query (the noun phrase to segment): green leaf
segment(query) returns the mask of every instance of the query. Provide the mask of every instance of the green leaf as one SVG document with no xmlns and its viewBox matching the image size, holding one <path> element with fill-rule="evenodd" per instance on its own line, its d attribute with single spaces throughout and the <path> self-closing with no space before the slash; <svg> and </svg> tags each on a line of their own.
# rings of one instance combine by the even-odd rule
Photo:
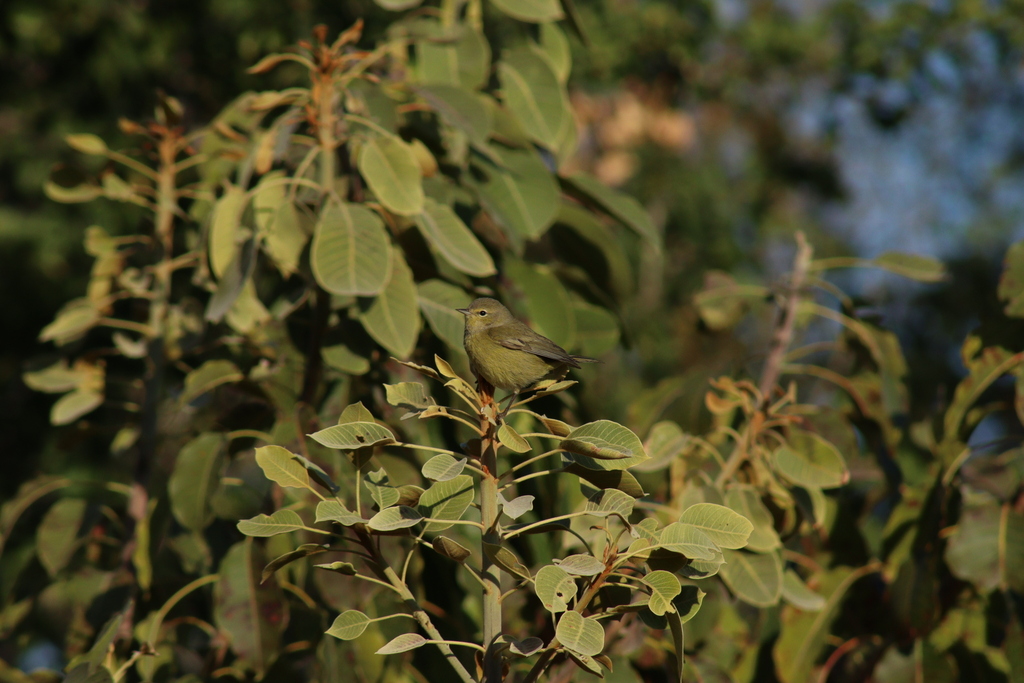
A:
<svg viewBox="0 0 1024 683">
<path fill-rule="evenodd" d="M 496 271 L 490 255 L 473 233 L 462 221 L 451 208 L 432 199 L 426 198 L 424 212 L 415 217 L 416 223 L 425 238 L 452 266 L 467 274 L 480 277 L 493 275 Z"/>
<path fill-rule="evenodd" d="M 685 623 L 694 617 L 698 612 L 701 606 L 706 593 L 692 584 L 682 585 L 680 593 L 677 597 L 672 600 L 675 611 L 679 616 L 681 623 Z"/>
<path fill-rule="evenodd" d="M 261 514 L 247 520 L 242 520 L 237 523 L 238 530 L 246 536 L 261 537 L 268 537 L 290 532 L 304 528 L 304 524 L 298 514 L 291 510 L 279 510 L 270 515 Z"/>
<path fill-rule="evenodd" d="M 452 479 L 443 481 L 437 481 L 420 496 L 418 508 L 424 516 L 436 520 L 459 520 L 473 501 L 475 494 L 473 479 L 467 475 L 459 475 Z M 429 522 L 426 527 L 426 531 L 430 532 L 441 531 L 453 525 L 442 522 Z"/>
<path fill-rule="evenodd" d="M 297 270 L 300 257 L 308 240 L 308 233 L 303 229 L 288 187 L 279 181 L 285 174 L 281 171 L 272 171 L 262 177 L 253 199 L 253 212 L 257 228 L 257 234 L 262 243 L 263 250 L 286 278 Z"/>
<path fill-rule="evenodd" d="M 512 550 L 505 546 L 483 542 L 483 548 L 484 552 L 491 561 L 496 565 L 509 574 L 523 579 L 530 580 L 532 576 L 529 570 L 515 554 Z"/>
<path fill-rule="evenodd" d="M 402 216 L 413 216 L 423 211 L 424 205 L 424 195 L 422 187 L 420 167 L 411 148 L 398 137 L 381 135 L 372 138 L 363 144 L 358 157 L 358 168 L 376 197 L 389 211 Z"/>
<path fill-rule="evenodd" d="M 373 422 L 363 422 L 350 422 L 329 427 L 309 435 L 319 443 L 330 448 L 349 450 L 383 444 L 395 443 L 394 435 L 388 428 Z"/>
<path fill-rule="evenodd" d="M 556 21 L 564 17 L 561 7 L 558 0 L 490 0 L 494 6 L 512 18 L 527 22 L 538 23 Z"/>
<path fill-rule="evenodd" d="M 497 65 L 502 88 L 502 97 L 523 128 L 535 141 L 549 149 L 557 149 L 559 134 L 571 112 L 567 94 L 549 62 L 528 47 L 521 47 L 508 52 Z"/>
<path fill-rule="evenodd" d="M 846 484 L 849 474 L 842 456 L 834 445 L 819 435 L 802 430 L 793 430 L 786 445 L 780 446 L 773 454 L 773 464 L 778 471 L 793 482 L 804 487 L 833 488 Z"/>
<path fill-rule="evenodd" d="M 310 256 L 310 264 L 317 282 L 332 294 L 366 296 L 381 293 L 391 276 L 392 254 L 389 238 L 382 222 L 377 214 L 361 205 L 329 199 L 323 208 L 316 226 Z"/>
<path fill-rule="evenodd" d="M 532 495 L 525 495 L 519 496 L 508 502 L 499 492 L 499 501 L 502 508 L 502 513 L 514 520 L 517 519 L 527 512 L 533 509 L 533 503 L 536 497 Z"/>
<path fill-rule="evenodd" d="M 738 485 L 729 489 L 726 494 L 726 504 L 729 508 L 748 519 L 753 524 L 753 529 L 747 541 L 746 548 L 756 552 L 768 552 L 781 546 L 781 541 L 774 527 L 774 520 L 769 510 L 765 506 L 756 490 L 752 486 Z"/>
<path fill-rule="evenodd" d="M 98 323 L 100 318 L 100 312 L 90 300 L 83 298 L 78 298 L 67 302 L 60 310 L 55 319 L 40 332 L 38 339 L 42 342 L 53 341 L 59 345 L 63 345 L 81 337 Z"/>
<path fill-rule="evenodd" d="M 337 423 L 338 425 L 364 422 L 374 424 L 375 422 L 373 415 L 360 401 L 349 405 L 345 407 L 339 417 Z"/>
<path fill-rule="evenodd" d="M 1005 302 L 1005 315 L 1012 317 L 1024 317 L 1024 241 L 1013 244 L 1009 247 L 1004 258 L 1003 271 L 999 280 L 997 292 L 999 299 Z"/>
<path fill-rule="evenodd" d="M 681 591 L 681 586 L 678 578 L 670 572 L 659 570 L 648 573 L 641 581 L 652 589 L 648 607 L 655 615 L 662 616 L 668 611 L 676 611 L 672 601 Z"/>
<path fill-rule="evenodd" d="M 416 382 L 403 382 L 392 385 L 385 384 L 386 400 L 391 406 L 402 407 L 412 410 L 422 410 L 437 404 L 422 383 Z"/>
<path fill-rule="evenodd" d="M 337 573 L 346 576 L 354 576 L 358 574 L 356 570 L 355 565 L 349 562 L 341 561 L 336 561 L 331 563 L 314 565 L 314 567 Z"/>
<path fill-rule="evenodd" d="M 516 453 L 524 453 L 529 451 L 533 448 L 526 439 L 521 436 L 508 424 L 503 422 L 497 433 L 498 439 L 503 446 Z"/>
<path fill-rule="evenodd" d="M 51 393 L 62 393 L 76 389 L 98 372 L 98 378 L 101 383 L 103 379 L 103 371 L 95 365 L 78 363 L 72 368 L 68 366 L 66 359 L 62 360 L 41 370 L 23 373 L 22 379 L 26 386 L 36 391 Z"/>
<path fill-rule="evenodd" d="M 558 213 L 560 201 L 559 187 L 537 152 L 532 149 L 499 149 L 494 150 L 505 168 L 489 166 L 485 169 L 476 167 L 485 178 L 481 181 L 469 181 L 478 193 L 483 207 L 504 230 L 506 235 L 516 244 L 539 238 L 553 223 Z"/>
<path fill-rule="evenodd" d="M 604 646 L 604 631 L 599 622 L 593 619 L 587 619 L 577 612 L 573 611 L 566 611 L 559 620 L 556 629 L 556 637 L 566 648 L 584 655 L 591 656 L 600 654 Z"/>
<path fill-rule="evenodd" d="M 332 625 L 325 633 L 341 640 L 353 640 L 359 637 L 365 630 L 371 621 L 365 614 L 357 610 L 347 610 L 336 617 Z"/>
<path fill-rule="evenodd" d="M 950 570 L 956 577 L 974 584 L 979 592 L 987 593 L 1001 586 L 1007 586 L 1013 590 L 1024 591 L 1024 516 L 1013 509 L 1008 502 L 1001 506 L 992 502 L 965 505 L 955 530 L 946 547 L 945 558 Z"/>
<path fill-rule="evenodd" d="M 543 606 L 552 613 L 558 613 L 566 611 L 571 600 L 576 596 L 578 588 L 572 576 L 558 566 L 548 565 L 541 568 L 536 575 L 534 589 Z"/>
<path fill-rule="evenodd" d="M 398 358 L 407 358 L 415 347 L 421 325 L 418 307 L 417 291 L 412 273 L 399 250 L 395 249 L 392 253 L 392 272 L 390 280 L 383 291 L 367 305 L 363 306 L 359 319 L 371 337 Z"/>
<path fill-rule="evenodd" d="M 492 127 L 492 109 L 485 104 L 480 95 L 467 89 L 453 85 L 435 85 L 414 88 L 414 92 L 421 96 L 440 116 L 445 123 L 464 132 L 472 144 L 485 147 Z"/>
<path fill-rule="evenodd" d="M 232 651 L 237 658 L 236 665 L 254 669 L 260 677 L 271 661 L 277 657 L 282 633 L 288 621 L 288 605 L 280 588 L 275 581 L 259 582 L 265 560 L 258 546 L 249 538 L 232 546 L 221 561 L 218 580 L 214 590 L 214 620 L 217 628 L 229 638 Z"/>
<path fill-rule="evenodd" d="M 531 656 L 539 651 L 544 645 L 544 640 L 534 636 L 520 640 L 510 639 L 509 646 L 509 651 L 514 654 L 520 656 Z"/>
<path fill-rule="evenodd" d="M 454 42 L 444 41 L 423 40 L 416 43 L 417 53 L 417 70 L 420 82 L 429 85 L 440 85 L 461 86 L 471 89 L 476 89 L 486 85 L 491 67 L 491 49 L 486 39 L 482 33 L 464 24 L 460 35 Z"/>
<path fill-rule="evenodd" d="M 389 479 L 387 472 L 383 469 L 378 469 L 380 470 L 367 472 L 363 478 L 364 483 L 370 492 L 373 499 L 381 509 L 389 508 L 397 504 L 400 497 L 400 493 L 397 487 L 391 485 Z"/>
<path fill-rule="evenodd" d="M 631 473 L 625 470 L 595 470 L 584 467 L 574 462 L 566 466 L 563 471 L 573 474 L 600 489 L 617 489 L 634 498 L 639 498 L 646 495 L 639 482 Z"/>
<path fill-rule="evenodd" d="M 43 187 L 45 195 L 51 200 L 62 203 L 82 203 L 92 201 L 104 195 L 103 189 L 93 184 L 85 183 L 70 187 L 66 187 L 51 180 L 47 180 Z"/>
<path fill-rule="evenodd" d="M 351 526 L 358 523 L 363 523 L 366 521 L 354 512 L 348 510 L 341 501 L 334 500 L 325 500 L 318 503 L 316 510 L 316 522 L 332 521 L 337 522 L 345 526 Z"/>
<path fill-rule="evenodd" d="M 681 523 L 693 525 L 706 534 L 710 540 L 722 548 L 734 549 L 744 547 L 753 529 L 752 523 L 741 515 L 723 506 L 710 503 L 701 503 L 692 505 L 684 510 L 679 519 Z"/>
<path fill-rule="evenodd" d="M 437 279 L 431 279 L 418 284 L 417 289 L 419 307 L 435 335 L 443 341 L 451 348 L 459 351 L 463 351 L 464 316 L 454 309 L 467 307 L 472 298 L 460 288 Z"/>
<path fill-rule="evenodd" d="M 302 488 L 309 490 L 313 490 L 310 483 L 308 471 L 301 463 L 297 461 L 292 453 L 283 447 L 272 445 L 255 449 L 255 458 L 257 465 L 261 468 L 268 479 L 283 487 Z"/>
<path fill-rule="evenodd" d="M 392 531 L 410 527 L 419 523 L 424 518 L 415 510 L 406 506 L 395 506 L 382 510 L 372 517 L 367 524 L 369 527 L 378 531 Z"/>
<path fill-rule="evenodd" d="M 380 655 L 397 654 L 418 648 L 427 643 L 427 640 L 418 634 L 404 634 L 396 637 L 380 648 L 374 653 Z"/>
<path fill-rule="evenodd" d="M 471 556 L 471 551 L 457 542 L 449 538 L 442 536 L 436 536 L 431 543 L 434 551 L 438 554 L 461 564 Z"/>
<path fill-rule="evenodd" d="M 638 437 L 626 427 L 608 420 L 600 420 L 595 422 L 588 423 L 574 429 L 570 433 L 561 443 L 561 448 L 573 454 L 572 458 L 575 462 L 592 469 L 600 469 L 623 470 L 647 459 L 648 457 Z"/>
<path fill-rule="evenodd" d="M 210 505 L 210 500 L 220 481 L 225 455 L 225 440 L 222 433 L 205 432 L 186 444 L 179 453 L 168 483 L 168 491 L 172 512 L 181 525 L 192 531 L 202 531 L 212 519 L 213 515 Z"/>
<path fill-rule="evenodd" d="M 214 207 L 209 229 L 208 252 L 210 269 L 218 279 L 222 277 L 238 248 L 237 242 L 239 223 L 241 217 L 246 195 L 245 191 L 235 185 L 229 185 Z"/>
<path fill-rule="evenodd" d="M 676 522 L 665 526 L 661 531 L 658 542 L 667 550 L 681 554 L 690 559 L 713 560 L 718 553 L 718 548 L 712 540 L 700 529 L 690 524 L 685 524 Z"/>
<path fill-rule="evenodd" d="M 261 584 L 282 568 L 295 561 L 306 557 L 322 553 L 329 550 L 329 545 L 311 543 L 301 545 L 296 549 L 281 555 L 275 558 L 264 567 L 261 576 Z"/>
<path fill-rule="evenodd" d="M 374 0 L 375 3 L 386 10 L 395 11 L 401 11 L 419 6 L 423 0 Z"/>
<path fill-rule="evenodd" d="M 792 568 L 786 568 L 783 575 L 782 594 L 783 599 L 790 604 L 804 611 L 819 611 L 825 606 L 826 602 L 825 598 L 812 590 L 805 584 L 797 573 Z"/>
<path fill-rule="evenodd" d="M 571 73 L 572 63 L 571 49 L 566 35 L 554 21 L 540 25 L 540 42 L 539 47 L 549 61 L 560 83 L 566 84 Z"/>
<path fill-rule="evenodd" d="M 605 570 L 605 563 L 593 556 L 588 554 L 573 554 L 561 560 L 556 560 L 557 566 L 570 574 L 581 576 L 593 576 L 599 574 Z"/>
<path fill-rule="evenodd" d="M 627 521 L 634 508 L 635 498 L 615 488 L 610 488 L 599 491 L 589 498 L 585 509 L 590 511 L 614 514 Z"/>
<path fill-rule="evenodd" d="M 777 552 L 766 554 L 755 554 L 739 551 L 725 550 L 725 563 L 720 570 L 720 574 L 728 587 L 737 597 L 749 604 L 759 607 L 769 607 L 778 603 L 782 593 L 782 563 Z"/>
<path fill-rule="evenodd" d="M 438 454 L 427 461 L 422 467 L 421 472 L 425 478 L 439 482 L 452 480 L 461 474 L 464 469 L 468 459 L 464 458 L 457 460 L 449 454 Z"/>
<path fill-rule="evenodd" d="M 633 197 L 607 187 L 593 176 L 581 171 L 566 178 L 567 182 L 613 217 L 645 239 L 660 251 L 662 242 L 661 236 L 651 220 L 645 208 Z"/>
<path fill-rule="evenodd" d="M 197 368 L 186 375 L 184 382 L 184 387 L 179 399 L 181 403 L 185 404 L 223 384 L 241 381 L 245 377 L 235 364 L 228 360 L 218 359 L 207 361 Z"/>
<path fill-rule="evenodd" d="M 946 269 L 942 262 L 936 259 L 920 255 L 895 252 L 886 252 L 873 259 L 871 263 L 875 266 L 917 281 L 933 283 L 943 281 L 946 277 Z"/>
<path fill-rule="evenodd" d="M 367 373 L 370 368 L 369 360 L 356 354 L 343 344 L 321 348 L 321 355 L 325 363 L 333 369 L 352 375 L 361 375 Z"/>
<path fill-rule="evenodd" d="M 653 424 L 644 443 L 645 449 L 650 456 L 649 460 L 637 466 L 635 470 L 639 472 L 651 472 L 663 469 L 684 453 L 690 443 L 690 437 L 675 422 L 664 421 Z"/>
<path fill-rule="evenodd" d="M 44 516 L 36 531 L 36 552 L 41 564 L 52 578 L 68 564 L 78 546 L 77 541 L 79 531 L 82 525 L 87 505 L 86 500 L 79 498 L 62 498 L 53 504 Z"/>
<path fill-rule="evenodd" d="M 73 149 L 84 154 L 102 156 L 108 152 L 108 148 L 105 142 L 98 136 L 91 134 L 70 134 L 65 137 L 65 142 Z"/>
<path fill-rule="evenodd" d="M 69 424 L 99 407 L 104 402 L 104 394 L 93 390 L 79 389 L 63 395 L 52 407 L 50 413 L 50 423 L 57 426 Z"/>
<path fill-rule="evenodd" d="M 604 308 L 580 301 L 573 301 L 572 305 L 576 326 L 576 342 L 582 354 L 594 357 L 600 356 L 614 349 L 620 339 L 619 323 L 613 314 Z"/>
<path fill-rule="evenodd" d="M 576 341 L 576 323 L 572 301 L 562 283 L 549 267 L 537 264 L 530 264 L 507 255 L 504 261 L 504 275 L 514 282 L 517 289 L 522 293 L 528 318 L 531 324 L 538 332 L 567 349 L 575 348 Z"/>
</svg>

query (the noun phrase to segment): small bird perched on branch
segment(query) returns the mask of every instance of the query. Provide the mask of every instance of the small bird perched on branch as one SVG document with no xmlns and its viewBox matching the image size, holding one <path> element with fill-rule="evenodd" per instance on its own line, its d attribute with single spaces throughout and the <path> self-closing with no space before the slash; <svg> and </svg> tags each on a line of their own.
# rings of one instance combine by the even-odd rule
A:
<svg viewBox="0 0 1024 683">
<path fill-rule="evenodd" d="M 478 297 L 466 309 L 456 309 L 465 316 L 464 346 L 474 371 L 482 379 L 493 386 L 513 393 L 506 411 L 511 407 L 519 393 L 542 379 L 560 377 L 570 367 L 579 368 L 581 363 L 596 363 L 596 359 L 570 354 L 554 342 L 536 332 L 513 316 L 507 308 L 495 299 Z"/>
</svg>

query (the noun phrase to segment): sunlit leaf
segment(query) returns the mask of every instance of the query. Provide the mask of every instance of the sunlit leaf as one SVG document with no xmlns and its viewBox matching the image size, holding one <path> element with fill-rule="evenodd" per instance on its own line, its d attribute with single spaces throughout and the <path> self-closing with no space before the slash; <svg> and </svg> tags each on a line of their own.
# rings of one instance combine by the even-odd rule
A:
<svg viewBox="0 0 1024 683">
<path fill-rule="evenodd" d="M 562 441 L 561 448 L 573 454 L 573 460 L 587 468 L 619 470 L 626 469 L 648 458 L 642 444 L 637 436 L 627 428 L 617 423 L 605 419 L 585 424 L 572 430 Z"/>
<path fill-rule="evenodd" d="M 423 518 L 421 514 L 412 508 L 405 506 L 396 506 L 382 510 L 372 517 L 367 524 L 371 528 L 380 531 L 391 531 L 413 526 L 420 522 Z"/>
<path fill-rule="evenodd" d="M 325 633 L 341 640 L 352 640 L 359 637 L 365 630 L 367 626 L 371 621 L 365 614 L 357 610 L 347 610 L 337 616 L 331 626 Z"/>
<path fill-rule="evenodd" d="M 782 564 L 777 552 L 766 554 L 755 554 L 739 551 L 725 550 L 725 563 L 720 570 L 720 574 L 728 587 L 741 600 L 758 607 L 767 607 L 777 604 L 782 594 Z"/>
<path fill-rule="evenodd" d="M 359 169 L 373 193 L 387 209 L 398 215 L 412 216 L 424 210 L 424 195 L 422 187 L 420 167 L 410 147 L 398 137 L 390 135 L 381 135 L 372 138 L 363 145 L 359 153 L 358 164 Z"/>
<path fill-rule="evenodd" d="M 435 481 L 447 481 L 453 479 L 461 474 L 464 469 L 468 459 L 464 458 L 457 460 L 449 454 L 438 454 L 427 461 L 423 466 L 421 470 L 424 477 Z"/>
<path fill-rule="evenodd" d="M 308 472 L 302 464 L 295 459 L 294 454 L 280 446 L 273 445 L 256 448 L 255 460 L 268 479 L 284 487 L 311 489 Z"/>
<path fill-rule="evenodd" d="M 534 589 L 544 608 L 553 613 L 565 612 L 572 599 L 576 596 L 578 588 L 572 576 L 559 566 L 547 565 L 539 570 L 535 578 Z"/>
<path fill-rule="evenodd" d="M 304 528 L 304 524 L 298 514 L 291 510 L 280 510 L 270 515 L 261 514 L 251 519 L 238 521 L 237 526 L 238 530 L 247 536 L 260 537 L 268 537 L 297 530 Z"/>
<path fill-rule="evenodd" d="M 475 494 L 473 479 L 467 475 L 459 475 L 452 479 L 444 481 L 437 481 L 422 494 L 419 500 L 418 508 L 424 516 L 436 520 L 459 520 L 473 501 Z M 453 525 L 440 522 L 432 521 L 426 525 L 426 531 L 440 531 L 448 528 Z"/>
<path fill-rule="evenodd" d="M 168 492 L 173 515 L 183 527 L 194 531 L 201 531 L 212 519 L 213 515 L 210 505 L 212 495 L 219 483 L 225 455 L 225 439 L 221 433 L 207 432 L 200 435 L 183 446 L 176 459 L 174 469 L 168 482 Z"/>
<path fill-rule="evenodd" d="M 660 616 L 675 609 L 672 601 L 681 591 L 681 586 L 678 578 L 673 573 L 659 570 L 650 572 L 641 581 L 653 590 L 647 606 L 653 613 Z"/>
<path fill-rule="evenodd" d="M 330 448 L 348 450 L 395 442 L 394 436 L 388 428 L 373 422 L 348 422 L 348 423 L 332 426 L 308 435 L 319 443 Z"/>
<path fill-rule="evenodd" d="M 592 656 L 599 654 L 604 648 L 604 631 L 599 622 L 593 619 L 587 619 L 577 612 L 573 611 L 566 611 L 559 620 L 556 629 L 556 637 L 566 647 L 574 651 L 585 655 Z"/>
<path fill-rule="evenodd" d="M 577 576 L 593 576 L 601 573 L 605 568 L 605 563 L 593 556 L 588 554 L 574 554 L 556 562 L 558 567 L 564 571 Z"/>
<path fill-rule="evenodd" d="M 376 295 L 382 291 L 391 276 L 392 256 L 389 240 L 382 221 L 376 213 L 358 204 L 328 200 L 325 204 L 316 225 L 310 256 L 310 264 L 317 282 L 329 292 L 339 295 Z"/>
<path fill-rule="evenodd" d="M 244 376 L 236 365 L 230 361 L 221 359 L 207 360 L 200 366 L 186 375 L 184 382 L 184 388 L 179 400 L 183 403 L 187 403 L 223 384 L 241 381 Z"/>
<path fill-rule="evenodd" d="M 391 277 L 383 291 L 377 296 L 362 306 L 360 320 L 371 337 L 396 357 L 407 358 L 413 351 L 419 334 L 421 323 L 418 306 L 417 291 L 411 270 L 399 250 L 395 249 L 392 253 L 392 264 Z"/>
<path fill-rule="evenodd" d="M 846 482 L 849 476 L 843 457 L 835 446 L 819 435 L 802 430 L 793 430 L 787 444 L 777 448 L 773 454 L 773 463 L 778 471 L 795 483 L 805 486 L 821 488 L 832 488 L 840 486 Z"/>
<path fill-rule="evenodd" d="M 427 640 L 418 634 L 403 634 L 391 640 L 385 645 L 377 650 L 375 654 L 382 655 L 395 654 L 412 650 L 422 646 L 427 643 Z"/>
</svg>

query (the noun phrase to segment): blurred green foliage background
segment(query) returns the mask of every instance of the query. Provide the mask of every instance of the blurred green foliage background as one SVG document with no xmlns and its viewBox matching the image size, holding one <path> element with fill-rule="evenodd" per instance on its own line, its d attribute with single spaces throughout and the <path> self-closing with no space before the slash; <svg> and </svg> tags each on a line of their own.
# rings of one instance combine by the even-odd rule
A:
<svg viewBox="0 0 1024 683">
<path fill-rule="evenodd" d="M 911 286 L 884 276 L 853 273 L 836 280 L 885 326 L 898 332 L 909 365 L 910 423 L 942 407 L 964 369 L 957 350 L 966 333 L 977 328 L 986 343 L 1024 350 L 1024 324 L 1005 318 L 995 292 L 1003 253 L 1024 230 L 1024 2 L 950 2 L 577 0 L 577 22 L 587 40 L 570 35 L 574 64 L 569 86 L 581 134 L 573 165 L 637 197 L 664 231 L 665 251 L 648 271 L 665 275 L 640 279 L 634 305 L 624 312 L 626 354 L 591 384 L 586 408 L 591 413 L 622 420 L 637 397 L 671 375 L 682 377 L 689 387 L 663 414 L 696 431 L 707 378 L 757 366 L 769 341 L 750 330 L 718 332 L 702 326 L 691 295 L 725 273 L 741 282 L 778 276 L 790 265 L 793 233 L 805 231 L 820 257 L 854 254 L 871 258 L 891 249 L 941 257 L 952 273 L 947 284 Z M 41 187 L 55 166 L 87 163 L 62 142 L 67 133 L 95 133 L 120 148 L 119 117 L 146 119 L 162 91 L 184 103 L 188 128 L 202 126 L 243 91 L 288 86 L 288 69 L 257 78 L 244 71 L 261 57 L 307 37 L 315 24 L 326 23 L 332 36 L 361 17 L 366 23 L 363 41 L 369 47 L 396 15 L 368 0 L 324 1 L 214 0 L 167 3 L 121 0 L 6 0 L 0 11 L 0 372 L 0 500 L 35 473 L 115 468 L 106 446 L 78 427 L 51 428 L 46 417 L 52 397 L 27 390 L 20 375 L 56 359 L 35 338 L 63 303 L 83 292 L 91 263 L 80 247 L 84 226 L 101 225 L 113 235 L 136 231 L 145 216 L 127 205 L 104 202 L 64 205 L 46 200 Z M 486 34 L 499 47 L 506 17 L 487 9 Z"/>
</svg>

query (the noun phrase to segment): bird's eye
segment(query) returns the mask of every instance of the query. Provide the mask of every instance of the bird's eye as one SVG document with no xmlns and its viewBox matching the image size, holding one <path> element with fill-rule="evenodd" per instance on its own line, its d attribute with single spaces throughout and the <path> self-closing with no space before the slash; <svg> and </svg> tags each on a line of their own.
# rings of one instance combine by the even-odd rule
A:
<svg viewBox="0 0 1024 683">
<path fill-rule="evenodd" d="M 484 317 L 487 315 L 487 312 L 483 310 L 482 310 L 480 311 L 479 312 L 479 316 Z"/>
</svg>

